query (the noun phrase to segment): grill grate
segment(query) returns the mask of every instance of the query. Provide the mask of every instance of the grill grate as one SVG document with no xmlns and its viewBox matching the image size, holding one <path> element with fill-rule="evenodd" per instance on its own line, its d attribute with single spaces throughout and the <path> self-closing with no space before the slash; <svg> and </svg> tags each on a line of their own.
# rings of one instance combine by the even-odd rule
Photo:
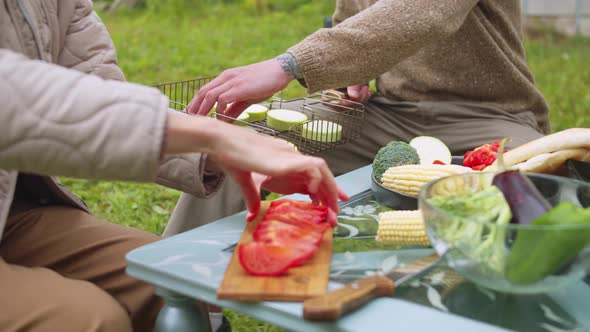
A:
<svg viewBox="0 0 590 332">
<path fill-rule="evenodd" d="M 287 100 L 283 99 L 280 93 L 269 101 L 260 104 L 272 109 L 287 109 L 302 112 L 307 116 L 308 120 L 302 124 L 295 125 L 284 131 L 280 131 L 270 128 L 265 121 L 247 122 L 231 118 L 236 122 L 252 128 L 261 133 L 283 139 L 295 145 L 301 153 L 311 155 L 334 148 L 339 145 L 352 141 L 360 136 L 364 118 L 364 105 L 347 100 L 343 101 L 339 95 L 330 93 L 319 93 L 300 98 Z M 190 80 L 159 84 L 155 86 L 170 99 L 170 109 L 184 112 L 188 104 L 199 89 L 211 81 L 214 77 L 207 77 Z M 332 133 L 322 133 L 321 127 L 328 130 L 342 128 Z M 230 117 L 217 113 L 216 116 Z M 307 133 L 304 138 L 303 131 Z"/>
</svg>

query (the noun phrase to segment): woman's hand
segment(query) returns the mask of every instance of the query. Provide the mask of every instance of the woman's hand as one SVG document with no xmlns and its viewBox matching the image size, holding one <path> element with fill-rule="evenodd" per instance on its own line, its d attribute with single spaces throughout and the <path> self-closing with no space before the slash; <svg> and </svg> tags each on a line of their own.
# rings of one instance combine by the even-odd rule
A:
<svg viewBox="0 0 590 332">
<path fill-rule="evenodd" d="M 259 174 L 253 174 L 255 184 L 257 185 L 257 188 L 261 188 L 274 193 L 284 194 L 285 195 L 296 193 L 308 194 L 314 204 L 319 204 L 319 200 L 315 194 L 310 194 L 305 183 L 304 178 L 296 174 L 292 175 L 288 175 L 285 177 L 272 177 Z M 337 218 L 336 214 L 337 210 L 329 209 L 329 213 L 327 217 L 329 223 L 333 226 L 337 226 Z M 347 201 L 349 197 L 338 188 L 339 192 L 338 194 L 340 199 Z M 251 216 L 255 217 L 256 215 Z"/>
<path fill-rule="evenodd" d="M 294 150 L 292 146 L 281 140 L 255 133 L 240 128 L 246 135 L 228 137 L 220 141 L 218 146 L 212 154 L 214 159 L 221 164 L 228 174 L 233 177 L 240 186 L 248 209 L 248 220 L 254 219 L 260 210 L 260 187 L 281 194 L 301 193 L 309 195 L 312 201 L 326 206 L 332 211 L 329 216 L 329 220 L 334 226 L 336 222 L 335 214 L 339 208 L 338 199 L 348 200 L 348 198 L 337 185 L 333 176 L 326 163 L 323 159 L 304 155 Z"/>
<path fill-rule="evenodd" d="M 348 200 L 348 198 L 337 185 L 332 173 L 323 159 L 304 155 L 298 152 L 285 141 L 261 134 L 254 131 L 205 117 L 187 115 L 180 113 L 171 113 L 168 119 L 168 133 L 165 153 L 173 154 L 177 153 L 200 152 L 207 153 L 229 175 L 233 177 L 241 188 L 248 210 L 248 220 L 252 219 L 258 214 L 260 207 L 260 187 L 282 194 L 300 193 L 309 195 L 312 200 L 328 207 L 331 211 L 329 217 L 331 223 L 335 224 L 335 214 L 339 208 L 338 200 Z"/>
</svg>

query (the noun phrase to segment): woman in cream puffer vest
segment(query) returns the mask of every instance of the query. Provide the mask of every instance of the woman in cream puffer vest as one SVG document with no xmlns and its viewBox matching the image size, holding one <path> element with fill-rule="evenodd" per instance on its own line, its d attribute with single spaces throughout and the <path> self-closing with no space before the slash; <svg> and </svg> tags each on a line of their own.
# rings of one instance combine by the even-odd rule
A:
<svg viewBox="0 0 590 332">
<path fill-rule="evenodd" d="M 168 99 L 156 89 L 124 82 L 124 76 L 116 63 L 116 53 L 110 36 L 88 0 L 0 0 L 0 237 L 0 331 L 151 331 L 161 304 L 149 286 L 126 276 L 124 256 L 129 250 L 159 239 L 154 235 L 101 221 L 89 214 L 83 202 L 59 183 L 55 176 L 148 182 L 154 181 L 198 197 L 206 197 L 214 192 L 224 178 L 221 168 L 240 184 L 251 215 L 256 213 L 260 203 L 259 186 L 285 193 L 297 192 L 316 195 L 321 202 L 336 210 L 338 197 L 347 198 L 338 189 L 331 173 L 322 159 L 300 155 L 284 142 L 212 119 L 168 111 Z"/>
<path fill-rule="evenodd" d="M 160 155 L 166 119 L 167 100 L 156 89 L 120 82 L 126 79 L 116 63 L 116 53 L 109 34 L 93 10 L 91 1 L 1 0 L 0 5 L 0 216 L 0 234 L 4 233 L 0 248 L 0 290 L 3 294 L 0 301 L 0 330 L 79 331 L 130 331 L 132 327 L 139 331 L 150 330 L 161 305 L 149 287 L 126 276 L 124 272 L 124 255 L 129 249 L 156 240 L 156 236 L 94 220 L 81 200 L 58 182 L 57 178 L 39 174 L 64 175 L 87 178 L 154 181 L 203 197 L 214 191 L 222 176 L 212 176 L 203 181 L 204 155 L 197 154 L 161 160 Z M 94 268 L 83 268 L 84 263 L 70 264 L 59 263 L 74 257 L 92 264 Z M 60 239 L 55 241 L 43 240 L 32 236 L 33 231 Z M 73 279 L 96 279 L 96 287 Z M 88 244 L 84 246 L 64 235 L 68 233 Z M 67 222 L 67 230 L 48 227 Z M 19 226 L 27 227 L 27 233 L 17 231 Z M 32 245 L 24 241 L 37 243 L 34 250 L 28 250 Z M 102 239 L 93 239 L 95 233 L 101 233 Z M 53 219 L 45 223 L 50 225 L 39 226 L 46 219 Z M 35 266 L 30 271 L 25 266 Z M 105 246 L 110 241 L 115 245 Z"/>
<path fill-rule="evenodd" d="M 140 181 L 155 181 L 173 188 L 199 196 L 205 196 L 215 189 L 221 177 L 212 177 L 202 182 L 205 155 L 197 154 L 173 158 L 160 158 L 168 101 L 157 89 L 123 82 L 125 77 L 117 65 L 115 48 L 105 27 L 92 9 L 92 1 L 40 1 L 4 0 L 0 10 L 0 72 L 2 76 L 0 83 L 0 97 L 3 105 L 0 119 L 0 235 L 10 209 L 19 171 L 38 174 L 66 175 L 75 177 Z M 46 201 L 54 201 L 86 210 L 84 203 L 52 177 L 39 175 L 30 183 L 46 186 L 38 189 L 48 196 L 39 198 L 42 205 Z M 76 70 L 70 72 L 49 63 Z M 31 158 L 22 157 L 23 152 L 27 153 Z M 29 61 L 36 58 L 45 62 Z M 81 74 L 92 74 L 98 77 Z"/>
</svg>

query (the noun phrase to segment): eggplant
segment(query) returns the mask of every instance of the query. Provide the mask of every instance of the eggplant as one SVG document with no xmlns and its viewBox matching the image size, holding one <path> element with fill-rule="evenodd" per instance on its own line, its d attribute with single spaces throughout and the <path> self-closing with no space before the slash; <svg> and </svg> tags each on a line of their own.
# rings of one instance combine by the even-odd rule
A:
<svg viewBox="0 0 590 332">
<path fill-rule="evenodd" d="M 580 186 L 577 190 L 577 196 L 580 203 L 582 207 L 586 208 L 590 207 L 590 188 L 588 187 L 582 187 Z"/>
<path fill-rule="evenodd" d="M 568 174 L 568 176 L 582 181 L 590 182 L 590 163 L 576 160 L 567 160 L 566 162 Z"/>
<path fill-rule="evenodd" d="M 511 223 L 516 224 L 521 224 L 525 225 L 547 212 L 551 209 L 551 205 L 543 196 L 529 178 L 517 170 L 508 170 L 495 175 L 493 179 L 492 184 L 498 187 L 502 192 L 511 209 L 512 215 Z"/>
</svg>

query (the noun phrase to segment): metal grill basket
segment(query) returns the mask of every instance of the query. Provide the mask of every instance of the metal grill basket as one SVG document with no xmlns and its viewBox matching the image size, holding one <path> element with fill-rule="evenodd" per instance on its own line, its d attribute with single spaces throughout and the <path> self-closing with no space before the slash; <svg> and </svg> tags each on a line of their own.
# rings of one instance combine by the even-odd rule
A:
<svg viewBox="0 0 590 332">
<path fill-rule="evenodd" d="M 269 101 L 260 104 L 268 107 L 270 109 L 287 109 L 302 112 L 307 116 L 307 122 L 292 126 L 287 130 L 281 131 L 270 128 L 265 121 L 247 122 L 231 118 L 234 123 L 250 127 L 261 133 L 283 139 L 295 145 L 300 152 L 311 155 L 328 150 L 351 141 L 360 136 L 364 117 L 364 105 L 347 100 L 343 101 L 340 96 L 329 93 L 319 93 L 296 99 L 284 100 L 279 93 Z M 175 82 L 158 84 L 156 87 L 170 99 L 170 109 L 184 112 L 188 104 L 199 89 L 213 79 L 212 77 Z M 327 134 L 320 134 L 322 127 L 329 130 L 338 128 L 340 126 L 341 130 Z M 215 116 L 230 118 L 228 116 L 221 114 Z"/>
</svg>

